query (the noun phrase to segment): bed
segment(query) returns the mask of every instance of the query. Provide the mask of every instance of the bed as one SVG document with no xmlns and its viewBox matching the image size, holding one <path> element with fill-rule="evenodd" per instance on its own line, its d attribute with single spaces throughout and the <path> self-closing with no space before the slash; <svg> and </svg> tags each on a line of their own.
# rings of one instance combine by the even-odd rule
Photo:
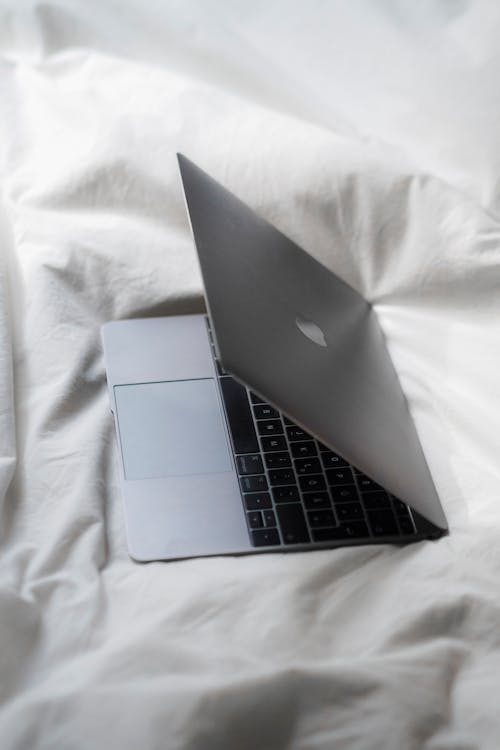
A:
<svg viewBox="0 0 500 750">
<path fill-rule="evenodd" d="M 494 3 L 269 3 L 165 2 L 6 1 L 0 9 L 0 535 L 0 745 L 3 750 L 118 748 L 217 750 L 330 750 L 334 748 L 462 750 L 498 748 L 500 663 L 500 336 L 500 100 L 498 96 L 500 7 Z M 127 557 L 112 422 L 108 405 L 99 330 L 108 319 L 202 312 L 202 290 L 176 168 L 175 151 L 182 151 L 368 298 L 377 311 L 450 525 L 450 534 L 434 543 L 136 565 Z"/>
</svg>

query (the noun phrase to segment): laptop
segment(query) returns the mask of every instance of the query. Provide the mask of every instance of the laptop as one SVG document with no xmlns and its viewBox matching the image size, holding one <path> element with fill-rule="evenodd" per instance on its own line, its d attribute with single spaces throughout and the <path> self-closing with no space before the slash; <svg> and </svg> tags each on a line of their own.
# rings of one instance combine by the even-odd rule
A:
<svg viewBox="0 0 500 750">
<path fill-rule="evenodd" d="M 364 298 L 183 155 L 177 155 L 186 203 L 203 279 L 208 314 L 114 321 L 103 326 L 102 335 L 110 402 L 115 422 L 128 545 L 131 557 L 138 561 L 169 560 L 202 556 L 313 550 L 363 544 L 402 544 L 441 537 L 447 530 L 447 523 L 403 393 L 373 308 Z"/>
</svg>

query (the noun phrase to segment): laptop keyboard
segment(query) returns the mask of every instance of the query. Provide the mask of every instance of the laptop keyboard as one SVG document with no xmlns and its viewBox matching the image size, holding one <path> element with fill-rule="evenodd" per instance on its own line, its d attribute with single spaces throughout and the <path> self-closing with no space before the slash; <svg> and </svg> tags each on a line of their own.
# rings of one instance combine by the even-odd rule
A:
<svg viewBox="0 0 500 750">
<path fill-rule="evenodd" d="M 218 365 L 219 381 L 226 412 L 251 542 L 256 547 L 304 545 L 383 538 L 411 537 L 417 534 L 411 512 L 407 505 L 392 496 L 371 479 L 321 443 L 255 394 L 228 375 Z"/>
</svg>

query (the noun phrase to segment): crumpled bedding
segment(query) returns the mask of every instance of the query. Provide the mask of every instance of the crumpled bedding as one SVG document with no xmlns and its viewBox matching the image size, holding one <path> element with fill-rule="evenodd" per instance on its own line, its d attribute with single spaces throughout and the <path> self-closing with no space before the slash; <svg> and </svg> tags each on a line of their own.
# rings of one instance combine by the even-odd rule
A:
<svg viewBox="0 0 500 750">
<path fill-rule="evenodd" d="M 2 199 L 0 222 L 0 742 L 2 750 L 81 750 L 89 748 L 324 750 L 334 748 L 462 750 L 498 748 L 500 657 L 500 380 L 500 192 L 499 7 L 495 2 L 383 3 L 162 3 L 35 0 L 3 3 L 0 12 L 0 167 Z M 219 558 L 139 565 L 126 552 L 112 423 L 108 406 L 99 329 L 109 319 L 202 311 L 201 285 L 176 168 L 175 151 L 185 153 L 371 300 L 378 312 L 449 522 L 449 537 L 402 548 L 382 546 L 298 554 Z"/>
</svg>

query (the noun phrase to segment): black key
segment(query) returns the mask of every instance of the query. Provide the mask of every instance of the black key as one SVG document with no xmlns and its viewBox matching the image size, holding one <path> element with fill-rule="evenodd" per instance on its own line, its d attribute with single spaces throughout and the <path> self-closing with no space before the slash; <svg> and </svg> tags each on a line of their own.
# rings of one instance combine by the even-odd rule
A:
<svg viewBox="0 0 500 750">
<path fill-rule="evenodd" d="M 370 536 L 369 530 L 367 524 L 363 521 L 352 521 L 350 522 L 342 523 L 341 526 L 345 534 L 345 538 L 364 538 Z"/>
<path fill-rule="evenodd" d="M 274 469 L 269 471 L 269 478 L 271 485 L 287 485 L 296 483 L 295 475 L 292 469 Z"/>
<path fill-rule="evenodd" d="M 322 475 L 305 475 L 299 477 L 299 483 L 302 491 L 306 492 L 311 491 L 322 490 L 326 489 L 326 486 L 324 478 Z"/>
<path fill-rule="evenodd" d="M 398 535 L 399 532 L 395 517 L 391 510 L 380 510 L 378 511 L 372 511 L 367 514 L 372 532 L 375 536 L 391 536 Z"/>
<path fill-rule="evenodd" d="M 364 519 L 364 515 L 363 510 L 361 504 L 356 502 L 350 503 L 342 503 L 335 505 L 335 508 L 339 521 L 355 520 L 360 519 Z"/>
<path fill-rule="evenodd" d="M 265 401 L 255 393 L 251 391 L 250 392 L 250 399 L 253 404 L 258 404 L 265 403 Z"/>
<path fill-rule="evenodd" d="M 272 527 L 276 526 L 276 520 L 275 513 L 271 510 L 266 510 L 268 511 L 264 511 L 262 515 L 263 515 L 264 521 L 266 527 Z"/>
<path fill-rule="evenodd" d="M 312 529 L 312 537 L 315 542 L 322 542 L 342 540 L 347 538 L 347 534 L 344 528 L 340 526 L 329 528 L 317 528 Z"/>
<path fill-rule="evenodd" d="M 265 436 L 261 438 L 262 448 L 265 452 L 274 451 L 283 451 L 287 449 L 287 443 L 285 437 L 280 435 L 272 437 L 271 436 L 267 437 Z"/>
<path fill-rule="evenodd" d="M 257 427 L 259 434 L 263 436 L 274 435 L 283 433 L 283 427 L 280 419 L 273 419 L 271 420 L 263 420 L 257 421 Z"/>
<path fill-rule="evenodd" d="M 314 493 L 304 493 L 303 498 L 305 507 L 312 510 L 320 508 L 330 508 L 331 506 L 328 494 L 327 492 L 318 492 Z"/>
<path fill-rule="evenodd" d="M 342 457 L 336 454 L 331 451 L 322 452 L 321 457 L 325 468 L 347 467 L 350 465 Z"/>
<path fill-rule="evenodd" d="M 337 527 L 329 528 L 324 528 L 314 529 L 312 532 L 314 541 L 321 542 L 343 540 L 354 538 L 364 538 L 369 537 L 369 531 L 366 523 L 359 521 L 355 521 L 348 523 L 343 523 Z"/>
<path fill-rule="evenodd" d="M 389 496 L 384 492 L 376 492 L 369 492 L 363 493 L 362 500 L 364 505 L 367 510 L 377 510 L 383 508 L 390 508 L 391 504 Z"/>
<path fill-rule="evenodd" d="M 379 490 L 384 491 L 384 488 L 377 483 L 369 477 L 364 474 L 359 474 L 357 477 L 358 486 L 361 492 Z"/>
<path fill-rule="evenodd" d="M 279 412 L 268 404 L 257 404 L 253 406 L 254 411 L 255 419 L 269 419 L 279 417 Z"/>
<path fill-rule="evenodd" d="M 308 514 L 308 518 L 311 528 L 322 527 L 330 527 L 335 525 L 335 519 L 333 514 L 331 510 L 317 510 L 315 511 L 310 511 Z"/>
<path fill-rule="evenodd" d="M 407 505 L 400 500 L 395 498 L 393 500 L 393 506 L 397 516 L 409 516 L 409 513 Z"/>
<path fill-rule="evenodd" d="M 331 452 L 331 448 L 330 448 L 324 444 L 318 441 L 318 447 L 321 453 L 322 452 Z"/>
<path fill-rule="evenodd" d="M 252 531 L 251 536 L 253 545 L 257 547 L 268 546 L 275 546 L 280 544 L 280 540 L 279 535 L 277 529 L 269 528 L 271 529 L 264 529 Z"/>
<path fill-rule="evenodd" d="M 234 451 L 236 453 L 254 453 L 260 450 L 253 422 L 250 406 L 245 388 L 230 377 L 222 377 L 219 382 L 220 382 L 232 439 Z"/>
<path fill-rule="evenodd" d="M 297 442 L 291 444 L 291 452 L 294 458 L 304 458 L 313 456 L 317 456 L 317 451 L 314 441 L 308 441 L 306 442 Z"/>
<path fill-rule="evenodd" d="M 331 487 L 330 492 L 332 499 L 335 503 L 340 502 L 358 501 L 359 497 L 355 485 L 345 485 L 343 486 Z"/>
<path fill-rule="evenodd" d="M 316 474 L 321 472 L 321 466 L 320 462 L 318 458 L 306 458 L 302 459 L 297 459 L 295 462 L 295 468 L 296 472 L 300 475 L 309 474 Z"/>
<path fill-rule="evenodd" d="M 303 511 L 301 505 L 297 503 L 280 505 L 276 508 L 283 540 L 285 544 L 295 544 L 309 542 L 309 535 Z"/>
<path fill-rule="evenodd" d="M 311 439 L 311 436 L 300 428 L 296 426 L 290 426 L 286 428 L 289 441 L 301 441 Z"/>
<path fill-rule="evenodd" d="M 255 510 L 263 509 L 272 507 L 272 504 L 270 496 L 268 492 L 263 492 L 259 493 L 244 494 L 244 500 L 246 509 L 250 511 Z"/>
<path fill-rule="evenodd" d="M 247 521 L 250 529 L 255 529 L 260 528 L 264 526 L 262 515 L 259 511 L 255 511 L 247 513 Z"/>
<path fill-rule="evenodd" d="M 352 472 L 350 468 L 343 469 L 342 467 L 338 469 L 327 469 L 326 473 L 329 485 L 338 485 L 351 484 L 354 482 L 354 478 Z"/>
<path fill-rule="evenodd" d="M 259 492 L 268 488 L 268 484 L 265 475 L 255 475 L 249 476 L 240 477 L 240 481 L 242 488 L 243 492 Z"/>
<path fill-rule="evenodd" d="M 286 452 L 273 452 L 265 455 L 265 462 L 268 469 L 285 468 L 291 466 L 291 462 L 290 455 Z"/>
<path fill-rule="evenodd" d="M 401 533 L 407 535 L 411 535 L 415 534 L 415 531 L 413 523 L 410 517 L 398 517 L 398 521 Z"/>
<path fill-rule="evenodd" d="M 285 486 L 281 487 L 273 487 L 272 492 L 275 503 L 297 502 L 300 498 L 298 488 L 295 486 Z"/>
<path fill-rule="evenodd" d="M 238 472 L 240 475 L 255 474 L 263 473 L 263 465 L 261 457 L 259 454 L 250 454 L 248 455 L 240 455 L 236 457 Z"/>
</svg>

